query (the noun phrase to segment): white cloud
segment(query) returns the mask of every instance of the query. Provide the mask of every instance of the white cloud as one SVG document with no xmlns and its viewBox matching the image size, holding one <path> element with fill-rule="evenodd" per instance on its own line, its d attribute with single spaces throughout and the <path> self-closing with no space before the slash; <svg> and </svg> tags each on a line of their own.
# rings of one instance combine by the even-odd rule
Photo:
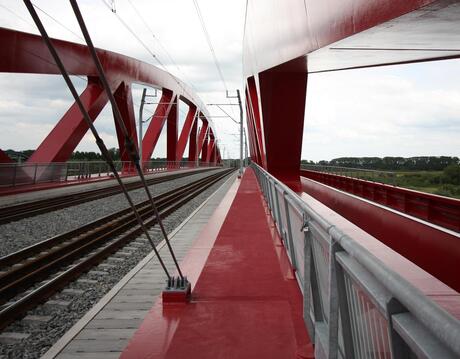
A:
<svg viewBox="0 0 460 359">
<path fill-rule="evenodd" d="M 460 74 L 460 61 L 446 61 L 433 63 L 418 64 L 361 70 L 356 70 L 310 75 L 308 83 L 307 99 L 302 158 L 317 160 L 345 156 L 377 156 L 460 155 L 460 142 L 457 135 L 460 129 L 460 88 L 451 86 L 453 79 Z M 424 78 L 425 73 L 431 74 Z"/>
</svg>

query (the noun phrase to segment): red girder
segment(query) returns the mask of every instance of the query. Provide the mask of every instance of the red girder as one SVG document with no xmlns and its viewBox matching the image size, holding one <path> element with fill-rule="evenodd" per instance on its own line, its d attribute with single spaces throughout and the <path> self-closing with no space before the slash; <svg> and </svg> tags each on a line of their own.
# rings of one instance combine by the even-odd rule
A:
<svg viewBox="0 0 460 359">
<path fill-rule="evenodd" d="M 203 122 L 203 126 L 202 126 L 198 137 L 198 141 L 197 145 L 198 151 L 196 155 L 197 159 L 199 157 L 201 152 L 201 160 L 204 161 L 206 160 L 207 152 L 207 136 L 209 127 L 207 122 Z"/>
<path fill-rule="evenodd" d="M 172 104 L 171 108 L 167 117 L 167 133 L 166 131 L 167 139 L 167 161 L 176 161 L 176 151 L 178 135 L 178 101 L 177 97 L 175 103 Z"/>
<path fill-rule="evenodd" d="M 327 173 L 305 170 L 301 170 L 301 176 L 311 179 L 364 198 L 426 221 L 455 231 L 460 232 L 460 200 L 430 194 L 384 184 L 363 180 Z"/>
<path fill-rule="evenodd" d="M 42 142 L 28 160 L 29 163 L 65 162 L 71 155 L 87 131 L 88 127 L 76 103 L 73 104 L 53 129 Z M 87 86 L 80 96 L 81 99 L 92 120 L 94 121 L 108 102 L 107 96 L 95 77 L 89 77 Z"/>
<path fill-rule="evenodd" d="M 192 127 L 193 127 L 196 121 L 196 116 L 197 110 L 196 106 L 193 105 L 189 107 L 184 124 L 182 128 L 180 136 L 177 144 L 176 153 L 176 159 L 177 161 L 181 160 L 185 150 L 188 141 L 191 134 Z"/>
<path fill-rule="evenodd" d="M 142 149 L 143 157 L 144 161 L 150 159 L 152 155 L 160 136 L 165 122 L 173 105 L 174 100 L 173 96 L 173 92 L 164 89 L 159 103 L 150 122 L 147 130 L 143 138 L 142 143 Z"/>
<path fill-rule="evenodd" d="M 170 74 L 151 65 L 129 57 L 102 49 L 97 49 L 98 56 L 104 68 L 108 81 L 115 96 L 126 126 L 134 140 L 137 136 L 132 103 L 131 84 L 136 83 L 161 89 L 163 93 L 161 102 L 167 105 L 159 104 L 154 118 L 151 122 L 142 141 L 144 159 L 148 160 L 153 152 L 166 117 L 168 118 L 168 140 L 167 157 L 171 160 L 177 160 L 177 122 L 173 119 L 177 117 L 176 104 L 180 99 L 192 107 L 200 108 L 203 119 L 213 129 L 213 124 L 208 120 L 209 115 L 203 103 L 186 84 Z M 2 48 L 2 55 L 0 59 L 0 72 L 47 74 L 59 74 L 59 71 L 40 36 L 4 28 L 0 28 L 0 44 Z M 70 75 L 88 76 L 88 84 L 81 97 L 91 117 L 94 121 L 107 102 L 106 96 L 98 83 L 97 72 L 86 46 L 53 38 L 53 43 Z M 68 159 L 88 129 L 74 103 L 30 158 L 28 162 L 62 162 Z M 128 159 L 124 150 L 124 139 L 118 137 L 122 159 Z M 181 142 L 180 147 L 185 149 L 186 143 Z"/>
<path fill-rule="evenodd" d="M 196 119 L 193 123 L 193 124 L 190 130 L 189 139 L 189 150 L 188 157 L 189 161 L 193 161 L 194 162 L 197 160 L 198 156 L 198 150 L 197 143 L 198 137 L 197 139 L 198 133 L 198 119 Z"/>
<path fill-rule="evenodd" d="M 133 140 L 133 141 L 137 149 L 138 145 L 135 118 L 133 106 L 132 94 L 131 90 L 131 86 L 126 84 L 123 81 L 118 88 L 114 93 L 116 102 L 119 109 L 129 135 Z M 125 139 L 122 132 L 117 123 L 115 123 L 116 131 L 119 145 L 121 160 L 124 161 L 130 161 L 130 156 L 125 143 Z"/>
</svg>

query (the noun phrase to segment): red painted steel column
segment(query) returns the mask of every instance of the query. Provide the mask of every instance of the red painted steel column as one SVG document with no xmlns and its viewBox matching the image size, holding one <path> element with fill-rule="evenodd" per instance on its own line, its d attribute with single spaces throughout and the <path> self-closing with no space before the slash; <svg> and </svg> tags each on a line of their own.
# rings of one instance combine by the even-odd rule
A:
<svg viewBox="0 0 460 359">
<path fill-rule="evenodd" d="M 116 102 L 129 135 L 137 149 L 138 144 L 136 127 L 132 96 L 131 88 L 130 84 L 122 82 L 114 94 Z M 119 145 L 121 161 L 126 162 L 130 162 L 130 155 L 127 148 L 123 134 L 117 123 L 115 122 L 116 131 Z M 125 171 L 135 171 L 134 165 L 126 164 L 123 169 Z"/>
<path fill-rule="evenodd" d="M 264 130 L 261 125 L 261 121 L 259 107 L 257 91 L 255 81 L 253 76 L 248 79 L 248 88 L 249 106 L 253 123 L 253 126 L 255 138 L 255 144 L 257 149 L 258 163 L 265 168 L 267 167 L 266 154 L 265 144 L 264 137 Z"/>
<path fill-rule="evenodd" d="M 143 161 L 145 162 L 149 161 L 157 144 L 159 138 L 164 125 L 171 109 L 173 100 L 173 92 L 163 89 L 161 98 L 159 104 L 158 104 L 152 119 L 142 141 L 142 147 Z"/>
<path fill-rule="evenodd" d="M 200 157 L 200 153 L 202 153 L 201 161 L 205 161 L 206 157 L 203 152 L 205 149 L 207 145 L 205 141 L 209 126 L 207 120 L 203 120 L 203 124 L 200 131 L 198 138 L 197 149 L 197 153 L 196 155 L 198 159 Z"/>
<path fill-rule="evenodd" d="M 201 153 L 201 162 L 206 163 L 208 162 L 207 157 L 208 159 L 208 144 L 209 140 L 207 136 L 206 136 L 203 141 L 203 143 Z"/>
<path fill-rule="evenodd" d="M 296 188 L 299 184 L 299 165 L 301 156 L 306 94 L 307 76 L 304 67 L 298 71 L 292 70 L 280 70 L 266 71 L 259 74 L 260 97 L 261 101 L 263 121 L 263 129 L 265 140 L 266 168 L 270 173 L 289 185 Z"/>
<path fill-rule="evenodd" d="M 184 124 L 177 144 L 176 155 L 176 161 L 181 161 L 189 138 L 191 134 L 192 127 L 196 122 L 196 116 L 197 110 L 196 105 L 190 104 Z"/>
<path fill-rule="evenodd" d="M 198 157 L 197 139 L 198 131 L 197 133 L 198 127 L 198 117 L 194 122 L 190 131 L 189 140 L 189 148 L 188 159 L 190 163 L 191 166 L 195 166 L 195 163 Z"/>
<path fill-rule="evenodd" d="M 215 143 L 215 141 L 214 137 L 210 137 L 208 144 L 206 159 L 206 162 L 210 163 L 213 155 Z"/>
<path fill-rule="evenodd" d="M 248 113 L 247 119 L 247 123 L 250 141 L 250 142 L 252 150 L 251 156 L 252 154 L 252 160 L 260 165 L 262 165 L 260 153 L 258 146 L 257 139 L 255 134 L 254 119 L 252 111 L 252 108 L 250 104 L 250 98 L 248 94 L 249 93 L 246 93 L 247 99 L 247 115 Z"/>
<path fill-rule="evenodd" d="M 82 116 L 76 103 L 74 103 L 38 147 L 26 163 L 38 163 L 65 162 L 70 158 L 72 153 L 86 133 L 88 129 L 88 127 Z M 98 80 L 90 77 L 86 88 L 80 96 L 80 98 L 93 121 L 95 120 L 106 104 L 108 100 L 102 87 L 98 84 Z"/>
<path fill-rule="evenodd" d="M 173 104 L 167 118 L 167 161 L 171 161 L 171 166 L 176 160 L 176 156 L 178 133 L 178 103 L 179 99 L 177 95 Z"/>
</svg>

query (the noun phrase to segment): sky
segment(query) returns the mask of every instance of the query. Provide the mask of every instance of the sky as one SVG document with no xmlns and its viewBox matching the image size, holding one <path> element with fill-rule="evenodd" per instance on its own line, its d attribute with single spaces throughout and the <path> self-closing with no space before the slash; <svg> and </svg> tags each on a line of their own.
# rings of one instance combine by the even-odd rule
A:
<svg viewBox="0 0 460 359">
<path fill-rule="evenodd" d="M 398 156 L 445 155 L 460 156 L 460 142 L 458 134 L 460 129 L 460 61 L 447 61 L 335 72 L 309 75 L 306 106 L 302 158 L 316 161 L 345 156 Z M 194 7 L 193 0 L 115 0 L 116 15 L 108 7 L 109 0 L 80 0 L 79 5 L 96 46 L 125 54 L 155 65 L 160 66 L 147 50 L 121 25 L 120 18 L 134 30 L 167 69 L 192 87 L 206 103 L 226 103 L 225 90 L 243 89 L 242 66 L 242 47 L 245 0 L 220 1 L 210 0 L 198 0 L 199 5 L 224 76 L 225 84 L 220 79 Z M 72 103 L 72 98 L 60 76 L 0 74 L 0 149 L 35 149 Z M 34 0 L 34 4 L 47 13 L 38 12 L 50 35 L 57 38 L 83 43 L 78 26 L 68 1 Z M 0 26 L 38 33 L 22 1 L 12 0 L 0 0 Z M 225 158 L 239 156 L 238 126 L 227 118 L 214 117 L 214 122 Z M 117 147 L 117 142 L 109 104 L 94 123 L 109 147 Z M 89 133 L 76 148 L 81 151 L 98 150 Z M 166 148 L 164 132 L 152 157 L 164 157 Z M 137 117 L 142 87 L 135 85 L 133 89 L 135 112 Z M 85 80 L 74 76 L 74 83 L 79 91 L 84 90 Z M 187 109 L 186 104 L 180 104 L 180 129 Z M 154 111 L 155 105 L 146 105 L 144 119 Z M 223 115 L 216 107 L 209 107 L 212 116 Z M 238 107 L 232 107 L 229 114 L 238 119 Z M 141 19 L 133 8 L 143 15 Z"/>
</svg>

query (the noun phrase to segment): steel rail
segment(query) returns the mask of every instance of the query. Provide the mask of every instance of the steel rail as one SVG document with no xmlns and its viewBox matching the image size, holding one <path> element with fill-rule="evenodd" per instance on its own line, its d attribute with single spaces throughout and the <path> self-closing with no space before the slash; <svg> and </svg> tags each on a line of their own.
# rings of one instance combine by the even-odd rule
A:
<svg viewBox="0 0 460 359">
<path fill-rule="evenodd" d="M 0 224 L 6 223 L 48 212 L 95 200 L 122 193 L 122 191 L 118 185 L 108 187 L 50 198 L 0 208 Z M 215 169 L 206 169 L 199 172 L 188 172 L 176 174 L 174 173 L 158 178 L 152 178 L 147 180 L 148 186 L 155 184 L 161 183 L 193 175 L 199 173 L 204 173 Z M 142 183 L 138 181 L 126 184 L 127 191 L 130 191 L 142 187 Z"/>
<path fill-rule="evenodd" d="M 43 266 L 30 273 L 25 272 L 25 279 L 20 278 L 11 282 L 10 286 L 15 285 L 19 288 L 25 288 L 24 281 L 43 278 L 44 273 L 56 273 L 58 266 L 66 265 L 89 253 L 94 252 L 78 263 L 58 275 L 20 299 L 0 311 L 0 329 L 4 328 L 27 311 L 42 302 L 79 276 L 82 273 L 99 263 L 112 253 L 121 248 L 142 233 L 142 229 L 138 224 L 132 213 L 129 220 L 125 213 L 116 225 L 110 221 L 101 235 L 93 234 L 85 240 L 81 247 L 72 244 L 71 252 L 67 253 L 61 249 L 57 251 L 63 252 L 63 256 L 53 260 L 53 254 L 47 258 L 46 254 L 39 259 Z M 232 172 L 234 170 L 227 170 L 198 181 L 180 191 L 174 190 L 167 193 L 163 198 L 160 205 L 160 216 L 165 217 Z M 145 221 L 145 225 L 151 227 L 157 223 L 157 219 L 150 206 L 149 201 L 145 201 L 142 215 Z M 5 295 L 10 296 L 13 292 L 1 289 L 3 299 Z M 96 246 L 102 246 L 102 249 L 97 250 Z M 120 236 L 114 240 L 114 236 Z M 51 262 L 46 261 L 51 258 Z M 33 274 L 40 271 L 41 273 Z"/>
<path fill-rule="evenodd" d="M 61 266 L 77 258 L 93 245 L 109 239 L 136 225 L 136 219 L 129 207 L 116 213 L 105 217 L 97 221 L 98 225 L 94 225 L 94 222 L 84 226 L 75 231 L 71 231 L 29 247 L 24 250 L 14 253 L 6 258 L 11 263 L 12 257 L 16 259 L 22 258 L 22 263 L 15 262 L 15 265 L 0 276 L 0 305 L 22 290 L 56 270 L 56 266 Z M 196 190 L 210 182 L 227 174 L 227 170 L 209 176 L 160 195 L 156 197 L 162 209 L 174 203 L 183 196 L 187 196 L 192 191 Z M 153 214 L 148 200 L 137 205 L 137 209 L 143 220 L 147 219 Z"/>
<path fill-rule="evenodd" d="M 112 221 L 121 216 L 130 213 L 131 209 L 130 207 L 124 209 L 95 220 L 83 226 L 55 236 L 29 246 L 17 251 L 4 256 L 0 258 L 0 270 L 11 265 L 17 264 L 20 261 L 37 254 L 61 243 L 71 238 L 75 237 L 85 232 L 101 226 L 110 221 Z M 156 197 L 160 200 L 170 192 L 164 193 L 159 195 Z M 139 208 L 145 205 L 147 201 L 143 201 L 135 206 Z M 189 185 L 184 185 L 172 191 L 173 192 Z M 192 184 L 196 182 L 196 181 L 191 183 Z M 197 181 L 202 181 L 202 179 Z"/>
</svg>

